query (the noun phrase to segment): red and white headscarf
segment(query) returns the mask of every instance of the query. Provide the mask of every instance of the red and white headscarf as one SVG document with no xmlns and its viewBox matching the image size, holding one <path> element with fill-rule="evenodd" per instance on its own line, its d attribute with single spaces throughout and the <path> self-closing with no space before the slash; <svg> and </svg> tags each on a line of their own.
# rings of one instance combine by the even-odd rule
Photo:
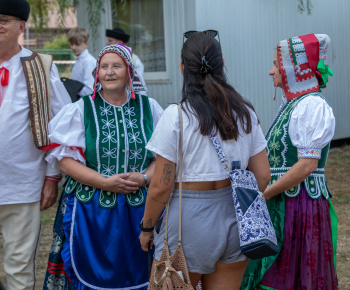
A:
<svg viewBox="0 0 350 290">
<path fill-rule="evenodd" d="M 135 92 L 142 91 L 146 91 L 140 80 L 134 67 L 132 63 L 132 53 L 130 49 L 126 46 L 119 43 L 110 45 L 106 46 L 99 54 L 97 61 L 96 66 L 92 73 L 95 80 L 94 89 L 92 99 L 96 98 L 95 97 L 96 90 L 100 90 L 101 85 L 98 79 L 98 73 L 100 61 L 103 56 L 108 53 L 115 53 L 119 55 L 123 59 L 127 65 L 129 77 L 129 84 L 131 92 L 131 97 L 135 100 Z"/>
<path fill-rule="evenodd" d="M 325 87 L 329 75 L 334 75 L 328 68 L 327 63 L 327 49 L 330 39 L 328 35 L 324 34 L 308 34 L 310 35 L 298 36 L 281 41 L 277 44 L 277 55 L 279 68 L 282 78 L 283 89 L 287 99 L 290 100 L 305 94 L 319 91 L 320 87 Z M 326 72 L 319 67 L 325 68 Z"/>
</svg>

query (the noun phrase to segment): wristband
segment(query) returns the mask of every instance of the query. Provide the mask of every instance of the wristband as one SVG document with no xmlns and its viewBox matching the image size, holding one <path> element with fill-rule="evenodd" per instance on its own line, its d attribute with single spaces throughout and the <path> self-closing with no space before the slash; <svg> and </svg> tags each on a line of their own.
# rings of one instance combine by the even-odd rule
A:
<svg viewBox="0 0 350 290">
<path fill-rule="evenodd" d="M 143 225 L 143 219 L 142 219 L 139 226 L 139 229 L 144 232 L 152 232 L 154 228 L 155 227 L 149 228 L 145 228 Z"/>
<path fill-rule="evenodd" d="M 143 174 L 144 178 L 144 185 L 148 184 L 147 183 L 147 176 L 144 172 Z"/>
<path fill-rule="evenodd" d="M 56 182 L 58 183 L 60 180 L 58 180 L 50 178 L 45 178 L 45 180 Z"/>
</svg>

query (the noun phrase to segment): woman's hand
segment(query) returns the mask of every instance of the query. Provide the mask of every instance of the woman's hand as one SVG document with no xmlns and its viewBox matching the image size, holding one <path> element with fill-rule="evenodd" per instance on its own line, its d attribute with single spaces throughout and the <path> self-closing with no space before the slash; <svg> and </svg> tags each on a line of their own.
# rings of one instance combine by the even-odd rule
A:
<svg viewBox="0 0 350 290">
<path fill-rule="evenodd" d="M 103 184 L 101 184 L 101 189 L 108 191 L 124 194 L 128 194 L 139 189 L 139 183 L 129 180 L 131 173 L 121 173 L 123 174 L 118 174 L 108 177 L 104 179 Z"/>
<path fill-rule="evenodd" d="M 145 179 L 142 173 L 136 172 L 129 172 L 129 176 L 126 179 L 126 180 L 131 181 L 138 183 L 139 188 L 140 187 L 143 187 L 145 184 Z"/>
<path fill-rule="evenodd" d="M 139 237 L 142 250 L 147 251 L 148 251 L 148 243 L 150 243 L 150 249 L 152 249 L 153 245 L 153 231 L 151 232 L 141 232 L 140 236 Z"/>
</svg>

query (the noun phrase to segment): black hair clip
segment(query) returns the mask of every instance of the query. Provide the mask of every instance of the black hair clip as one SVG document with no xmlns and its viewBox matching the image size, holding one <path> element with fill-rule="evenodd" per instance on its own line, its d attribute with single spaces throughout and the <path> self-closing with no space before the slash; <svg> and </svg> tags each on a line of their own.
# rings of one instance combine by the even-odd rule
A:
<svg viewBox="0 0 350 290">
<path fill-rule="evenodd" d="M 203 76 L 207 74 L 212 72 L 212 68 L 208 63 L 205 58 L 205 56 L 203 56 L 202 59 L 202 67 L 200 69 L 200 74 Z"/>
</svg>

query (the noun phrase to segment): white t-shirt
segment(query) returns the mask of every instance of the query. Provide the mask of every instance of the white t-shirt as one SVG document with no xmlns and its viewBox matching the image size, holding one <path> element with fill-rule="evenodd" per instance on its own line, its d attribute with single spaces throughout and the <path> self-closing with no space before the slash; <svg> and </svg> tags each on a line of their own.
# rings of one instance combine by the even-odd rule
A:
<svg viewBox="0 0 350 290">
<path fill-rule="evenodd" d="M 320 150 L 324 148 L 329 143 L 330 143 L 335 131 L 335 118 L 332 109 L 324 99 L 316 95 L 310 95 L 299 102 L 292 113 L 289 126 L 289 135 L 294 146 L 299 149 Z M 282 101 L 282 106 L 286 103 L 286 99 L 284 95 Z"/>
<path fill-rule="evenodd" d="M 183 115 L 183 182 L 197 181 L 214 181 L 227 179 L 228 175 L 220 161 L 209 136 L 203 136 L 198 128 L 199 122 L 192 113 L 190 119 L 184 111 Z M 179 117 L 177 105 L 170 105 L 164 112 L 149 142 L 146 146 L 146 148 L 176 164 L 178 163 L 179 136 L 180 132 L 179 127 Z M 217 136 L 221 143 L 224 153 L 230 165 L 232 161 L 241 161 L 241 169 L 246 169 L 250 158 L 264 150 L 266 146 L 266 142 L 255 113 L 250 108 L 252 123 L 252 129 L 251 133 L 247 134 L 242 130 L 240 123 L 238 125 L 240 134 L 237 140 L 222 141 L 220 134 Z M 175 180 L 178 181 L 178 175 Z"/>
</svg>

